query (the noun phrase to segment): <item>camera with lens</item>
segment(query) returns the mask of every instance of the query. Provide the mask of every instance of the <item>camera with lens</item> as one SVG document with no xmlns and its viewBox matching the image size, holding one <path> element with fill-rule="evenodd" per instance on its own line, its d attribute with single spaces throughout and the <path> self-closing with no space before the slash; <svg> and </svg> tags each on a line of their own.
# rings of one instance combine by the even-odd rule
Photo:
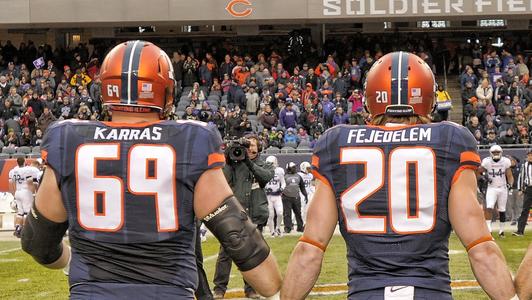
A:
<svg viewBox="0 0 532 300">
<path fill-rule="evenodd" d="M 242 161 L 246 158 L 246 154 L 247 150 L 250 146 L 250 142 L 246 139 L 245 138 L 241 138 L 239 139 L 232 139 L 226 140 L 225 144 L 226 146 L 225 154 L 229 161 L 233 161 L 235 162 Z"/>
</svg>

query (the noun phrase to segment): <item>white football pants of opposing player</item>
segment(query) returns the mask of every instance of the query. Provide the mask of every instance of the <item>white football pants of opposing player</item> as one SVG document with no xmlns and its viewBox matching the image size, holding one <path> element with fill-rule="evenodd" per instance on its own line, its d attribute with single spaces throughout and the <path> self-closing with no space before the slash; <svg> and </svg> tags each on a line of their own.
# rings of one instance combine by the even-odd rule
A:
<svg viewBox="0 0 532 300">
<path fill-rule="evenodd" d="M 494 187 L 488 186 L 486 193 L 486 209 L 494 209 L 496 203 L 497 204 L 497 208 L 500 213 L 504 213 L 506 210 L 507 201 L 508 197 L 508 190 L 505 186 L 499 187 Z M 500 221 L 500 232 L 503 232 L 505 223 Z M 491 232 L 491 221 L 488 225 Z"/>
<path fill-rule="evenodd" d="M 282 234 L 280 229 L 283 217 L 283 206 L 282 199 L 281 195 L 267 195 L 268 203 L 269 214 L 268 221 L 268 225 L 270 232 L 273 236 L 277 235 L 278 237 Z M 277 212 L 276 224 L 274 227 L 274 216 Z"/>
<path fill-rule="evenodd" d="M 313 195 L 314 193 L 307 190 L 308 202 L 309 203 L 305 203 L 305 197 L 300 193 L 302 216 L 304 223 L 306 223 L 307 211 L 310 204 L 313 198 Z"/>
</svg>

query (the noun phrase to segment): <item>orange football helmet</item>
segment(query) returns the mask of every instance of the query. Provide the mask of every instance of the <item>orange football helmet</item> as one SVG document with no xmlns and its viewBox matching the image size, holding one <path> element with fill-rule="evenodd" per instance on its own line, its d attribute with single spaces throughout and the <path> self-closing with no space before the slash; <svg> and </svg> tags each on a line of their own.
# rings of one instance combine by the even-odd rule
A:
<svg viewBox="0 0 532 300">
<path fill-rule="evenodd" d="M 100 74 L 102 85 L 102 92 L 103 104 L 112 106 L 114 110 L 133 112 L 150 112 L 156 110 L 163 116 L 171 110 L 174 96 L 174 73 L 172 64 L 167 54 L 154 44 L 144 41 L 137 40 L 122 43 L 114 47 L 107 55 L 102 64 Z"/>
<path fill-rule="evenodd" d="M 404 52 L 392 52 L 377 60 L 367 74 L 365 85 L 365 100 L 367 109 L 373 117 L 384 114 L 391 116 L 406 116 L 419 115 L 424 116 L 428 115 L 432 112 L 434 105 L 436 86 L 434 75 L 430 67 L 420 58 L 412 53 Z"/>
</svg>

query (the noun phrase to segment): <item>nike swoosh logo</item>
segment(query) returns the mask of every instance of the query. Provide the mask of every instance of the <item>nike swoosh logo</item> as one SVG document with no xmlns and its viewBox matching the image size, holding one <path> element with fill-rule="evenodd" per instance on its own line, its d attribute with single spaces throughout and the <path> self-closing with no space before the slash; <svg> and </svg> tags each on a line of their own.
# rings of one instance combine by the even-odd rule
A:
<svg viewBox="0 0 532 300">
<path fill-rule="evenodd" d="M 395 292 L 402 289 L 409 287 L 407 286 L 400 286 L 398 287 L 392 287 L 390 288 L 390 292 L 394 293 Z"/>
</svg>

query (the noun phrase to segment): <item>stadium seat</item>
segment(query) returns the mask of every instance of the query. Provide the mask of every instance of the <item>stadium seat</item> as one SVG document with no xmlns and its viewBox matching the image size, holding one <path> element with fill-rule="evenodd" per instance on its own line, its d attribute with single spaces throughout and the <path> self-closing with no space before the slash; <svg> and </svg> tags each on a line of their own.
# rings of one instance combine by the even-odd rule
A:
<svg viewBox="0 0 532 300">
<path fill-rule="evenodd" d="M 41 150 L 40 146 L 34 146 L 31 151 L 33 153 L 35 153 L 40 154 Z"/>
<path fill-rule="evenodd" d="M 266 153 L 264 154 L 279 154 L 281 152 L 279 148 L 275 147 L 271 147 L 267 148 L 264 152 Z"/>
<path fill-rule="evenodd" d="M 186 103 L 186 102 L 190 103 L 191 100 L 188 96 L 184 95 L 186 96 L 181 96 L 179 102 L 179 103 L 183 102 Z"/>
<path fill-rule="evenodd" d="M 286 144 L 285 142 L 285 147 L 282 148 L 289 147 L 294 149 L 298 147 L 297 143 L 295 142 L 287 142 Z"/>
<path fill-rule="evenodd" d="M 41 158 L 41 154 L 37 153 L 31 153 L 27 155 L 27 158 L 35 158 L 33 159 Z"/>
<path fill-rule="evenodd" d="M 285 146 L 281 149 L 281 153 L 284 154 L 288 154 L 295 153 L 295 148 L 290 146 Z"/>
<path fill-rule="evenodd" d="M 309 147 L 310 149 L 310 142 L 309 142 L 305 140 L 304 140 L 300 142 L 298 146 L 298 148 L 301 147 Z"/>
<path fill-rule="evenodd" d="M 31 148 L 26 146 L 22 146 L 22 147 L 17 148 L 17 153 L 28 154 L 31 152 Z"/>
<path fill-rule="evenodd" d="M 214 95 L 219 97 L 220 99 L 222 95 L 222 92 L 220 91 L 211 91 L 210 95 L 208 96 L 214 96 Z"/>
<path fill-rule="evenodd" d="M 20 157 L 26 158 L 26 154 L 22 153 L 15 153 L 10 156 L 15 159 L 16 159 Z"/>
<path fill-rule="evenodd" d="M 200 86 L 200 90 L 203 91 L 205 96 L 208 97 L 210 92 L 209 89 L 209 87 L 204 86 Z"/>
<path fill-rule="evenodd" d="M 14 154 L 16 151 L 16 149 L 11 147 L 5 147 L 2 149 L 2 153 L 5 153 L 9 155 Z"/>
<path fill-rule="evenodd" d="M 209 95 L 207 98 L 207 100 L 214 100 L 218 102 L 222 101 L 221 100 L 221 97 L 218 95 Z"/>
<path fill-rule="evenodd" d="M 189 94 L 192 89 L 192 87 L 190 86 L 186 86 L 188 87 L 184 87 L 182 93 L 182 98 L 184 94 L 185 97 L 186 96 Z"/>
<path fill-rule="evenodd" d="M 10 155 L 6 153 L 0 153 L 0 160 L 3 159 L 9 159 L 10 157 Z"/>
<path fill-rule="evenodd" d="M 179 119 L 181 119 L 185 113 L 184 111 L 177 111 L 176 114 L 177 115 Z"/>
<path fill-rule="evenodd" d="M 312 149 L 310 147 L 306 146 L 298 146 L 296 149 L 298 153 L 308 153 L 312 151 Z"/>
<path fill-rule="evenodd" d="M 0 149 L 4 147 L 5 146 L 3 142 L 0 140 Z"/>
<path fill-rule="evenodd" d="M 255 122 L 258 118 L 257 115 L 248 115 L 248 119 L 251 120 L 255 120 Z"/>
</svg>

